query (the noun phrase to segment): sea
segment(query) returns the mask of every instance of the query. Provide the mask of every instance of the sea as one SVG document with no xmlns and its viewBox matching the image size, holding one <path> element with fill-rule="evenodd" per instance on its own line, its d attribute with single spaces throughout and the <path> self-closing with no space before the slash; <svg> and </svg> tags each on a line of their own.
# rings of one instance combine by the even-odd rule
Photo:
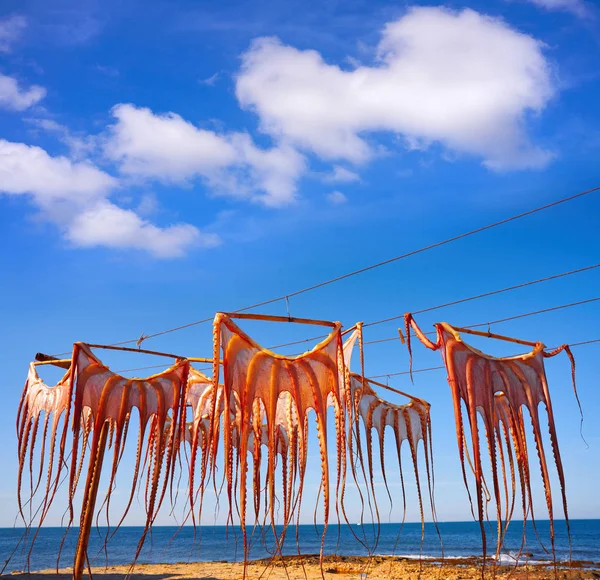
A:
<svg viewBox="0 0 600 580">
<path fill-rule="evenodd" d="M 437 559 L 443 555 L 447 559 L 481 556 L 482 548 L 479 524 L 475 522 L 439 522 L 437 531 L 434 524 L 426 523 L 423 541 L 420 523 L 381 524 L 379 528 L 370 524 L 357 525 L 330 525 L 325 538 L 324 549 L 325 554 L 401 556 L 411 558 Z M 239 528 L 219 526 L 185 527 L 157 527 L 152 528 L 139 557 L 138 563 L 170 563 L 243 560 L 243 543 Z M 56 567 L 58 551 L 64 540 L 59 567 L 72 566 L 78 531 L 75 527 L 67 532 L 62 528 L 43 527 L 39 530 L 33 548 L 30 544 L 36 530 L 30 530 L 28 534 L 21 528 L 0 528 L 0 567 L 6 562 L 4 573 L 28 569 L 32 571 Z M 557 560 L 567 563 L 569 559 L 589 562 L 600 568 L 600 520 L 596 519 L 571 520 L 571 550 L 565 521 L 555 521 L 555 543 Z M 131 564 L 143 529 L 139 527 L 122 527 L 115 532 L 110 529 L 110 539 L 106 542 L 107 528 L 96 528 L 92 530 L 88 552 L 92 566 Z M 523 522 L 513 521 L 508 528 L 500 560 L 504 563 L 514 563 L 520 551 L 519 564 L 550 562 L 549 521 L 536 521 L 537 533 L 545 545 L 540 544 L 530 522 L 527 526 L 527 541 L 522 550 Z M 301 525 L 289 527 L 282 551 L 285 555 L 306 554 L 319 554 L 323 526 Z M 272 529 L 268 527 L 249 529 L 250 559 L 268 558 L 273 554 L 275 545 Z M 495 555 L 495 534 L 491 524 L 488 528 L 488 554 Z"/>
</svg>

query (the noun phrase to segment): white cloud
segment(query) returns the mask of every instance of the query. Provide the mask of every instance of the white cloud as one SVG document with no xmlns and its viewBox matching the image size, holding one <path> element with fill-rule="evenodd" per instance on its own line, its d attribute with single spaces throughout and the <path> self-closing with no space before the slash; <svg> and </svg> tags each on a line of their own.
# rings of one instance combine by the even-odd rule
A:
<svg viewBox="0 0 600 580">
<path fill-rule="evenodd" d="M 66 238 L 78 247 L 91 247 L 100 246 L 118 248 L 129 248 L 145 250 L 160 258 L 182 257 L 191 245 L 201 245 L 205 247 L 213 247 L 221 242 L 216 234 L 201 234 L 197 228 L 189 224 L 181 224 L 160 228 L 139 217 L 134 211 L 121 208 L 105 200 L 79 214 L 68 227 Z"/>
<path fill-rule="evenodd" d="M 287 145 L 282 145 L 268 149 L 262 149 L 255 146 L 250 136 L 244 133 L 235 133 L 229 137 L 238 155 L 236 164 L 233 168 L 237 183 L 233 183 L 233 188 L 252 196 L 258 201 L 268 206 L 277 207 L 285 205 L 291 202 L 295 199 L 297 181 L 305 169 L 305 158 L 293 148 Z M 213 184 L 218 182 L 218 177 L 212 177 Z"/>
<path fill-rule="evenodd" d="M 525 0 L 547 10 L 554 10 L 571 12 L 577 16 L 583 18 L 589 16 L 590 10 L 588 3 L 583 0 Z"/>
<path fill-rule="evenodd" d="M 0 140 L 0 191 L 10 194 L 31 194 L 39 206 L 50 210 L 53 205 L 66 201 L 76 207 L 84 206 L 104 197 L 117 186 L 117 181 L 111 176 L 87 162 L 74 162 L 63 156 L 52 157 L 40 147 Z"/>
<path fill-rule="evenodd" d="M 43 216 L 58 225 L 68 240 L 75 245 L 82 247 L 98 246 L 142 249 L 160 258 L 180 256 L 191 245 L 214 246 L 219 240 L 215 235 L 201 234 L 194 226 L 182 224 L 161 228 L 144 220 L 131 210 L 122 209 L 108 201 L 108 195 L 119 185 L 117 180 L 88 162 L 75 162 L 63 156 L 53 157 L 39 147 L 0 140 L 0 192 L 11 195 L 29 195 Z"/>
<path fill-rule="evenodd" d="M 23 119 L 34 126 L 47 132 L 55 134 L 61 142 L 65 144 L 69 149 L 71 159 L 80 160 L 89 156 L 98 146 L 96 136 L 89 135 L 75 134 L 67 127 L 51 119 L 39 118 L 27 118 Z"/>
<path fill-rule="evenodd" d="M 20 37 L 27 24 L 27 20 L 22 15 L 13 15 L 0 20 L 0 52 L 8 53 L 12 50 L 12 46 Z"/>
<path fill-rule="evenodd" d="M 542 111 L 554 92 L 550 68 L 542 52 L 543 46 L 538 40 L 511 28 L 501 20 L 467 9 L 457 12 L 442 8 L 420 7 L 410 9 L 402 18 L 385 26 L 377 49 L 378 60 L 374 66 L 361 66 L 349 72 L 327 62 L 315 50 L 299 50 L 272 38 L 257 39 L 243 56 L 243 65 L 236 82 L 236 91 L 240 104 L 258 113 L 263 132 L 309 150 L 326 159 L 344 159 L 356 163 L 368 161 L 376 152 L 367 139 L 369 134 L 386 131 L 399 134 L 412 146 L 424 147 L 436 141 L 453 152 L 479 155 L 490 168 L 499 169 L 543 166 L 552 158 L 551 153 L 531 145 L 525 130 L 525 115 Z"/>
<path fill-rule="evenodd" d="M 331 192 L 326 195 L 326 200 L 333 205 L 340 205 L 344 204 L 348 201 L 346 195 L 341 192 L 336 190 Z"/>
<path fill-rule="evenodd" d="M 332 171 L 324 176 L 323 179 L 326 183 L 346 183 L 357 182 L 361 180 L 360 176 L 357 173 L 339 165 L 334 165 Z"/>
<path fill-rule="evenodd" d="M 235 197 L 248 197 L 273 206 L 283 205 L 294 200 L 296 190 L 296 182 L 305 169 L 305 159 L 294 149 L 285 145 L 269 149 L 258 148 L 246 133 L 219 134 L 213 131 L 198 128 L 175 113 L 155 114 L 148 108 L 139 108 L 129 104 L 119 104 L 112 109 L 117 121 L 110 128 L 104 147 L 106 156 L 117 163 L 124 174 L 168 182 L 183 183 L 198 177 L 205 178 L 219 193 Z"/>
<path fill-rule="evenodd" d="M 38 103 L 46 94 L 46 90 L 42 87 L 33 84 L 29 89 L 22 89 L 15 78 L 0 73 L 0 107 L 17 111 L 22 111 Z"/>
<path fill-rule="evenodd" d="M 192 176 L 229 166 L 235 160 L 236 152 L 230 143 L 222 139 L 214 132 L 197 128 L 174 113 L 155 115 L 149 108 L 139 108 L 129 104 L 115 105 L 112 112 L 117 121 L 110 129 L 111 134 L 105 145 L 105 152 L 109 158 L 118 163 L 123 173 L 172 181 L 183 181 Z"/>
</svg>

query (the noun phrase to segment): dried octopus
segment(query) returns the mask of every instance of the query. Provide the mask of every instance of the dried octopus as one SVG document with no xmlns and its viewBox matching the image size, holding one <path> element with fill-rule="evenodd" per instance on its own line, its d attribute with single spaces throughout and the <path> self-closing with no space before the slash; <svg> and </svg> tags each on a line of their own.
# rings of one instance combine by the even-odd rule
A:
<svg viewBox="0 0 600 580">
<path fill-rule="evenodd" d="M 530 513 L 535 525 L 531 488 L 531 470 L 526 439 L 525 408 L 531 422 L 545 493 L 550 525 L 550 538 L 554 557 L 554 512 L 548 464 L 544 447 L 538 406 L 541 402 L 546 409 L 551 447 L 560 484 L 564 514 L 568 530 L 569 525 L 564 472 L 562 465 L 549 390 L 544 367 L 544 358 L 552 357 L 564 350 L 571 361 L 573 386 L 576 394 L 574 358 L 568 346 L 564 345 L 549 352 L 542 343 L 529 343 L 510 338 L 510 341 L 533 345 L 533 350 L 526 354 L 503 358 L 489 356 L 463 342 L 460 331 L 446 323 L 436 323 L 437 341 L 433 342 L 422 332 L 410 314 L 405 314 L 408 347 L 412 363 L 410 336 L 411 327 L 426 348 L 441 350 L 453 399 L 458 445 L 464 483 L 469 491 L 465 461 L 470 464 L 475 478 L 477 511 L 482 537 L 484 559 L 486 555 L 486 543 L 484 497 L 489 497 L 489 490 L 483 473 L 478 415 L 482 418 L 491 463 L 493 496 L 496 504 L 497 526 L 497 557 L 500 551 L 506 530 L 513 514 L 516 493 L 515 470 L 516 464 L 520 484 L 524 526 Z M 472 443 L 470 454 L 465 434 L 465 422 L 461 403 L 465 405 L 469 431 Z M 512 496 L 510 500 L 507 469 L 504 448 L 508 456 Z M 499 472 L 502 477 L 503 499 L 500 485 Z M 497 335 L 490 336 L 503 339 L 508 339 Z"/>
<path fill-rule="evenodd" d="M 275 512 L 277 501 L 275 490 L 276 476 L 276 455 L 280 453 L 283 466 L 287 458 L 287 448 L 292 441 L 288 470 L 282 469 L 291 477 L 284 483 L 284 531 L 290 520 L 292 500 L 289 484 L 298 478 L 298 493 L 293 503 L 296 509 L 300 510 L 307 462 L 308 424 L 308 410 L 314 410 L 321 457 L 321 484 L 323 495 L 325 534 L 329 518 L 330 502 L 330 486 L 327 435 L 327 405 L 329 399 L 335 410 L 336 450 L 339 459 L 337 472 L 338 490 L 341 477 L 340 466 L 345 466 L 345 404 L 339 378 L 344 375 L 344 369 L 340 323 L 321 323 L 332 328 L 329 336 L 308 352 L 296 357 L 288 357 L 276 354 L 262 347 L 237 326 L 229 315 L 217 313 L 214 324 L 214 360 L 218 361 L 222 350 L 223 366 L 223 455 L 230 518 L 232 514 L 234 487 L 238 487 L 240 520 L 244 544 L 245 562 L 248 555 L 247 528 L 247 486 L 246 477 L 251 439 L 253 443 L 255 478 L 254 498 L 256 503 L 260 488 L 256 487 L 257 470 L 260 465 L 258 454 L 264 437 L 267 444 L 266 502 L 265 511 L 275 532 Z M 209 460 L 214 472 L 216 461 L 216 437 L 213 437 Z M 219 364 L 215 362 L 213 381 L 216 389 L 219 377 Z M 231 417 L 240 417 L 234 426 Z M 232 437 L 236 426 L 237 437 Z M 234 469 L 237 475 L 234 481 Z"/>
<path fill-rule="evenodd" d="M 184 411 L 183 405 L 190 363 L 186 360 L 179 360 L 169 369 L 145 379 L 129 379 L 112 372 L 93 354 L 88 346 L 82 343 L 75 343 L 71 371 L 75 386 L 73 437 L 74 441 L 70 474 L 70 509 L 73 514 L 72 502 L 77 483 L 78 446 L 80 424 L 84 424 L 84 441 L 91 428 L 92 436 L 84 495 L 79 537 L 74 568 L 74 577 L 80 577 L 83 569 L 102 465 L 107 440 L 110 436 L 109 447 L 113 447 L 113 457 L 108 489 L 105 501 L 108 507 L 119 462 L 125 447 L 129 424 L 134 407 L 138 408 L 139 416 L 138 443 L 131 492 L 121 523 L 129 510 L 133 500 L 139 477 L 143 453 L 146 470 L 145 501 L 146 521 L 134 560 L 138 557 L 147 532 L 154 520 L 162 503 L 175 466 L 176 441 L 182 436 Z M 85 415 L 89 413 L 89 421 L 80 421 Z M 86 447 L 81 448 L 82 461 Z"/>
<path fill-rule="evenodd" d="M 218 313 L 214 322 L 213 378 L 209 378 L 190 366 L 189 360 L 180 357 L 169 369 L 145 379 L 128 379 L 108 369 L 85 343 L 75 343 L 69 371 L 55 387 L 44 386 L 32 365 L 20 405 L 17 428 L 19 443 L 19 488 L 28 459 L 31 473 L 37 433 L 43 417 L 42 458 L 35 483 L 32 472 L 31 497 L 41 484 L 46 446 L 50 448 L 44 496 L 41 509 L 42 521 L 55 495 L 62 476 L 67 477 L 70 523 L 75 517 L 74 499 L 82 474 L 87 467 L 73 577 L 79 580 L 83 574 L 105 452 L 112 449 L 108 489 L 99 510 L 105 508 L 108 515 L 115 479 L 125 448 L 134 406 L 139 414 L 136 455 L 130 495 L 118 526 L 128 512 L 140 483 L 145 483 L 146 521 L 134 560 L 134 564 L 184 456 L 188 456 L 189 489 L 188 499 L 192 522 L 196 523 L 195 506 L 200 496 L 198 513 L 201 517 L 203 492 L 211 479 L 218 493 L 217 470 L 221 456 L 229 509 L 227 524 L 238 519 L 244 534 L 244 557 L 248 559 L 246 528 L 248 495 L 252 497 L 256 523 L 262 510 L 275 532 L 276 505 L 283 505 L 283 532 L 274 535 L 280 551 L 288 524 L 299 518 L 308 458 L 309 411 L 313 409 L 321 458 L 321 488 L 325 533 L 332 503 L 343 508 L 348 463 L 358 486 L 358 471 L 369 472 L 371 496 L 375 502 L 372 429 L 378 433 L 382 474 L 385 479 L 384 433 L 387 426 L 394 431 L 399 464 L 401 443 L 408 441 L 417 480 L 422 517 L 423 511 L 417 460 L 419 441 L 424 449 L 428 481 L 430 477 L 430 431 L 429 404 L 411 396 L 409 404 L 397 406 L 378 398 L 372 387 L 383 385 L 364 379 L 364 359 L 362 351 L 362 328 L 359 324 L 342 334 L 340 323 L 316 322 L 331 327 L 330 335 L 310 351 L 296 357 L 282 356 L 261 347 L 232 321 L 233 315 Z M 336 491 L 330 484 L 330 447 L 327 435 L 327 408 L 332 407 L 335 423 Z M 362 374 L 350 373 L 351 354 L 358 338 L 360 350 Z M 253 492 L 249 494 L 247 476 L 251 458 L 253 466 L 252 480 Z M 282 320 L 274 316 L 236 315 L 263 320 Z M 262 450 L 266 448 L 267 470 L 261 474 Z M 363 440 L 360 424 L 366 438 L 367 462 L 362 454 Z M 281 480 L 282 498 L 277 498 L 277 478 Z M 71 444 L 67 441 L 71 416 Z M 59 458 L 53 455 L 58 442 Z"/>
<path fill-rule="evenodd" d="M 70 371 L 54 386 L 47 386 L 38 375 L 35 363 L 31 363 L 19 406 L 17 418 L 17 432 L 19 465 L 17 491 L 19 511 L 25 523 L 31 525 L 33 517 L 33 502 L 42 480 L 48 446 L 46 484 L 42 504 L 34 511 L 39 512 L 40 527 L 47 514 L 60 482 L 62 468 L 65 463 L 65 453 L 72 392 Z M 28 520 L 24 514 L 24 505 L 22 497 L 22 484 L 24 468 L 26 463 L 29 449 L 30 496 L 27 502 L 30 507 L 30 515 Z M 40 425 L 43 420 L 38 475 L 34 484 L 33 477 L 34 452 Z M 55 457 L 57 441 L 58 443 L 58 457 Z M 62 429 L 60 427 L 62 417 Z"/>
<path fill-rule="evenodd" d="M 435 519 L 435 510 L 433 498 L 432 481 L 433 460 L 431 454 L 431 434 L 430 405 L 426 401 L 398 391 L 397 393 L 409 399 L 409 403 L 402 405 L 395 405 L 378 397 L 372 387 L 377 386 L 387 389 L 387 386 L 354 373 L 350 375 L 352 396 L 356 416 L 362 419 L 365 435 L 370 483 L 374 495 L 373 475 L 372 430 L 376 430 L 378 438 L 380 455 L 380 468 L 389 499 L 392 500 L 387 481 L 385 461 L 385 427 L 390 427 L 394 433 L 402 490 L 404 513 L 406 513 L 406 501 L 401 458 L 401 448 L 404 441 L 408 443 L 414 471 L 419 503 L 422 526 L 424 526 L 424 510 L 418 466 L 418 445 L 422 441 L 432 513 Z"/>
</svg>

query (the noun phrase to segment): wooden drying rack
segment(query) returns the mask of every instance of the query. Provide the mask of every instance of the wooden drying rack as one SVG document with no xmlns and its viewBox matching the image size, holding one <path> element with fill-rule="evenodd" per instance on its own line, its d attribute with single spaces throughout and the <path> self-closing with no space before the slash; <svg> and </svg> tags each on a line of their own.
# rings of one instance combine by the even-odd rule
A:
<svg viewBox="0 0 600 580">
<path fill-rule="evenodd" d="M 119 351 L 130 352 L 160 356 L 176 359 L 185 359 L 191 362 L 209 363 L 213 363 L 213 358 L 199 357 L 185 357 L 178 355 L 143 349 L 125 347 L 108 345 L 92 344 L 86 344 L 91 348 L 96 348 Z M 36 362 L 33 364 L 40 365 L 50 364 L 52 365 L 67 369 L 70 368 L 72 360 L 70 359 L 61 359 L 42 353 L 36 353 L 35 358 Z"/>
<path fill-rule="evenodd" d="M 288 322 L 313 325 L 334 327 L 338 323 L 328 321 L 302 318 L 245 313 L 230 313 L 222 312 L 227 316 L 231 318 L 280 322 Z M 109 345 L 91 344 L 85 343 L 91 348 L 98 348 L 110 350 L 140 353 L 177 359 L 186 359 L 191 362 L 209 363 L 213 363 L 214 358 L 196 357 L 188 357 L 162 352 L 143 349 Z M 35 365 L 42 365 L 49 364 L 66 369 L 70 368 L 72 359 L 61 359 L 42 353 L 36 353 L 35 358 Z M 355 329 L 355 326 L 348 330 Z M 222 360 L 218 362 L 222 365 Z"/>
</svg>

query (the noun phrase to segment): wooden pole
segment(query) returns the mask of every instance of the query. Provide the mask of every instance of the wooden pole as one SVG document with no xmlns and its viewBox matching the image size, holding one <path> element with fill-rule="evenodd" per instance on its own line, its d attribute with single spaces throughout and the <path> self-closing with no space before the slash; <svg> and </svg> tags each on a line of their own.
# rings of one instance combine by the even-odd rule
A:
<svg viewBox="0 0 600 580">
<path fill-rule="evenodd" d="M 88 342 L 87 346 L 91 348 L 98 348 L 108 350 L 112 350 L 119 351 L 140 353 L 177 359 L 182 359 L 187 358 L 180 355 L 178 355 L 156 351 L 134 348 L 117 346 L 96 344 L 89 344 Z"/>
<path fill-rule="evenodd" d="M 161 352 L 135 348 L 122 347 L 109 345 L 87 344 L 91 348 L 99 348 L 103 349 L 139 353 L 178 359 L 184 359 L 192 362 L 213 363 L 213 359 L 204 357 L 189 357 Z M 222 364 L 222 360 L 218 362 Z"/>
<path fill-rule="evenodd" d="M 300 318 L 280 316 L 267 315 L 244 313 L 231 313 L 223 312 L 223 314 L 231 318 L 266 321 L 283 322 L 289 322 L 322 326 L 335 327 L 337 323 L 335 322 L 319 320 Z"/>
<path fill-rule="evenodd" d="M 58 359 L 49 355 L 46 355 L 42 353 L 36 353 L 35 357 L 36 361 L 34 364 L 36 366 L 50 364 L 62 368 L 69 369 L 71 365 L 71 359 Z"/>
<path fill-rule="evenodd" d="M 105 421 L 102 426 L 98 438 L 97 452 L 95 457 L 90 457 L 82 508 L 81 521 L 75 557 L 73 571 L 73 580 L 81 580 L 87 557 L 87 550 L 91 529 L 93 522 L 93 517 L 102 468 L 103 459 L 109 430 L 109 422 Z"/>
<path fill-rule="evenodd" d="M 528 341 L 523 340 L 496 334 L 490 332 L 486 332 L 474 330 L 462 327 L 458 327 L 452 326 L 455 331 L 479 336 L 501 340 L 527 346 L 536 347 L 539 343 Z"/>
<path fill-rule="evenodd" d="M 366 378 L 365 376 L 365 380 L 369 383 L 390 391 L 413 400 L 422 400 L 419 398 L 413 396 L 401 391 L 391 387 L 390 386 L 372 379 Z"/>
<path fill-rule="evenodd" d="M 191 362 L 209 363 L 213 364 L 213 359 L 205 357 L 184 357 L 176 355 L 166 354 L 153 351 L 140 350 L 136 349 L 130 349 L 122 347 L 114 347 L 98 345 L 87 345 L 93 348 L 102 348 L 114 350 L 122 350 L 146 354 L 152 354 L 160 356 L 166 356 L 170 358 L 178 358 L 185 359 Z M 70 368 L 71 363 L 71 359 L 59 359 L 43 353 L 36 353 L 34 365 L 44 365 L 49 364 L 67 369 Z M 222 360 L 218 362 L 222 365 Z"/>
<path fill-rule="evenodd" d="M 355 323 L 354 325 L 345 330 L 341 332 L 342 337 L 343 336 L 351 332 L 357 328 L 359 323 Z"/>
</svg>

